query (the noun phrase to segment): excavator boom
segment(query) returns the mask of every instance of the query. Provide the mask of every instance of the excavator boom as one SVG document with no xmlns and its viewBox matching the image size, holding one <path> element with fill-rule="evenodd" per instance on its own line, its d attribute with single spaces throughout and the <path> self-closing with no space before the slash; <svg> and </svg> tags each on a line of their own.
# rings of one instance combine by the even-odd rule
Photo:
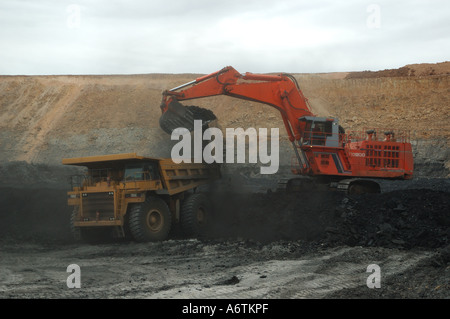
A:
<svg viewBox="0 0 450 319">
<path fill-rule="evenodd" d="M 298 120 L 302 116 L 314 116 L 310 109 L 307 99 L 303 95 L 295 78 L 289 74 L 267 75 L 247 73 L 242 74 L 229 66 L 219 71 L 200 77 L 195 80 L 163 92 L 163 96 L 161 105 L 162 115 L 160 119 L 160 125 L 163 130 L 170 134 L 175 128 L 182 127 L 192 130 L 194 120 L 201 119 L 206 123 L 216 119 L 212 112 L 192 106 L 184 106 L 178 101 L 183 101 L 219 95 L 226 95 L 238 98 L 267 104 L 279 110 L 291 141 L 298 140 L 302 137 L 302 129 Z"/>
</svg>

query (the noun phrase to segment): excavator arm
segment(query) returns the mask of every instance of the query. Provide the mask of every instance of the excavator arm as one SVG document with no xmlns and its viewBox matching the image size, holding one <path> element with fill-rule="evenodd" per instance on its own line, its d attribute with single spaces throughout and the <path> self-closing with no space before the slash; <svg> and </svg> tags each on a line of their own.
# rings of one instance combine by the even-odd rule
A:
<svg viewBox="0 0 450 319">
<path fill-rule="evenodd" d="M 266 104 L 279 110 L 291 142 L 298 140 L 303 136 L 304 128 L 298 118 L 306 116 L 314 116 L 311 111 L 307 100 L 304 96 L 295 78 L 290 74 L 268 75 L 248 73 L 242 74 L 238 72 L 232 67 L 228 66 L 219 71 L 200 77 L 195 80 L 164 92 L 161 105 L 162 115 L 160 119 L 160 125 L 163 130 L 170 134 L 175 128 L 182 127 L 193 130 L 193 120 L 200 119 L 206 122 L 216 119 L 212 112 L 193 106 L 184 106 L 178 101 L 183 101 L 220 95 L 225 95 Z"/>
</svg>

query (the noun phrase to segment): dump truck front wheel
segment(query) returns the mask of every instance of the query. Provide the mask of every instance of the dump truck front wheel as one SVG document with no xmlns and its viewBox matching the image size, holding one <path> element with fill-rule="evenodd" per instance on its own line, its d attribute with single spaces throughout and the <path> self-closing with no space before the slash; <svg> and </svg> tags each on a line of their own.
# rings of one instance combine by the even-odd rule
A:
<svg viewBox="0 0 450 319">
<path fill-rule="evenodd" d="M 185 235 L 189 237 L 194 237 L 204 235 L 207 228 L 210 223 L 211 217 L 211 211 L 210 204 L 208 198 L 204 194 L 198 193 L 194 193 L 189 196 L 184 202 L 181 210 L 180 219 L 181 227 Z"/>
<path fill-rule="evenodd" d="M 167 239 L 171 226 L 171 213 L 166 203 L 161 199 L 157 197 L 150 197 L 143 203 L 134 205 L 129 212 L 129 225 L 131 233 L 134 239 L 139 242 L 161 241 Z"/>
</svg>

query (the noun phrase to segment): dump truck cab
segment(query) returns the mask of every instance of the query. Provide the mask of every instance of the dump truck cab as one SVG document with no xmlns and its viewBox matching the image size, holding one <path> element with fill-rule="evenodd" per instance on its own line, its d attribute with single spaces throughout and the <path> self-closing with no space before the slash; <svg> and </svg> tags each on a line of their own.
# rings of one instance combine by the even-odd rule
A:
<svg viewBox="0 0 450 319">
<path fill-rule="evenodd" d="M 210 183 L 216 179 L 220 178 L 220 169 L 218 165 L 195 163 L 190 164 L 186 163 L 176 164 L 170 159 L 155 158 L 140 156 L 133 153 L 62 159 L 62 164 L 80 166 L 87 168 L 85 174 L 71 176 L 71 189 L 68 193 L 68 205 L 73 206 L 73 211 L 71 219 L 71 227 L 75 238 L 88 240 L 92 238 L 110 236 L 122 238 L 130 238 L 140 241 L 166 240 L 172 224 L 181 223 L 187 236 L 197 236 L 206 225 L 206 214 L 210 206 L 207 198 L 204 194 L 196 193 L 197 187 Z M 195 205 L 189 203 L 194 201 Z"/>
</svg>

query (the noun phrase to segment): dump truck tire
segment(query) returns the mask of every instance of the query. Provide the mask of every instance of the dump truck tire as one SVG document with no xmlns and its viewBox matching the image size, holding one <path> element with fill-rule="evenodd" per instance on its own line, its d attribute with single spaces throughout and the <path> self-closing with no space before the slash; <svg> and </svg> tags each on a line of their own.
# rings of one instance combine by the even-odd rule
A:
<svg viewBox="0 0 450 319">
<path fill-rule="evenodd" d="M 182 206 L 180 217 L 180 222 L 182 230 L 185 236 L 190 237 L 196 237 L 204 235 L 211 221 L 211 206 L 208 199 L 204 194 L 199 193 L 195 193 L 187 197 Z"/>
<path fill-rule="evenodd" d="M 167 239 L 169 233 L 171 228 L 171 213 L 166 203 L 161 199 L 157 197 L 149 197 L 144 203 L 135 205 L 130 209 L 129 224 L 130 230 L 133 237 L 136 241 L 140 242 L 161 241 Z"/>
</svg>

